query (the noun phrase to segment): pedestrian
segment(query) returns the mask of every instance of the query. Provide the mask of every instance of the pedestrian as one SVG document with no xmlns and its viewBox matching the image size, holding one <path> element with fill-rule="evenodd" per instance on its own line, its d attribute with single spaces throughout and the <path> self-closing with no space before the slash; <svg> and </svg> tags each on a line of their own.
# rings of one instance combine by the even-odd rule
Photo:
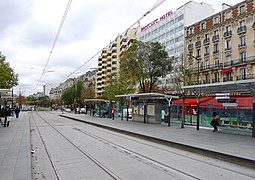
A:
<svg viewBox="0 0 255 180">
<path fill-rule="evenodd" d="M 214 128 L 213 132 L 218 131 L 218 130 L 217 126 L 220 125 L 220 116 L 215 112 L 213 112 L 213 118 L 211 122 L 211 124 Z"/>
<path fill-rule="evenodd" d="M 112 120 L 114 120 L 114 117 L 115 109 L 116 108 L 112 107 L 111 112 L 112 116 Z"/>
<path fill-rule="evenodd" d="M 20 110 L 19 105 L 16 105 L 15 110 L 15 114 L 17 119 L 19 116 Z"/>
<path fill-rule="evenodd" d="M 4 122 L 4 127 L 8 127 L 9 125 L 9 121 L 7 121 L 7 119 L 10 115 L 11 117 L 11 113 L 12 114 L 10 109 L 9 106 L 7 106 L 3 108 L 3 112 Z"/>
</svg>

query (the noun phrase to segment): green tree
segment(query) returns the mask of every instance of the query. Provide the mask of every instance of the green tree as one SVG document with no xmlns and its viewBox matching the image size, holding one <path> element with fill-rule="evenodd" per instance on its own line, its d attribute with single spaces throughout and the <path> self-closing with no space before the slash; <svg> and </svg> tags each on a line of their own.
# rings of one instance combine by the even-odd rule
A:
<svg viewBox="0 0 255 180">
<path fill-rule="evenodd" d="M 5 61 L 7 57 L 0 55 L 0 88 L 9 89 L 18 85 L 18 74 L 15 74 L 14 70 L 11 68 L 9 63 Z"/>
<path fill-rule="evenodd" d="M 123 61 L 123 70 L 127 76 L 129 73 L 129 77 L 134 77 L 139 84 L 141 91 L 145 93 L 148 92 L 152 92 L 154 87 L 155 87 L 159 77 L 164 77 L 171 72 L 172 68 L 172 62 L 167 53 L 163 45 L 158 42 L 149 42 L 145 43 L 140 41 L 135 41 L 128 49 L 123 56 L 124 57 L 120 60 Z M 148 86 L 148 88 L 145 87 Z"/>
<path fill-rule="evenodd" d="M 124 70 L 123 72 L 123 67 L 121 64 L 119 73 L 114 75 L 109 84 L 105 87 L 103 97 L 104 95 L 104 98 L 112 100 L 116 100 L 115 96 L 117 95 L 130 94 L 135 92 L 135 87 L 136 81 L 131 77 L 127 74 L 126 75 Z"/>
<path fill-rule="evenodd" d="M 74 100 L 74 89 L 71 87 L 67 88 L 66 88 L 63 93 L 62 92 L 61 98 L 64 103 L 64 104 L 68 105 L 73 104 Z"/>
<path fill-rule="evenodd" d="M 83 89 L 83 81 L 79 80 L 77 81 L 75 81 L 73 85 L 65 90 L 64 91 L 62 94 L 61 98 L 64 103 L 64 104 L 69 105 L 67 104 L 79 103 L 77 104 L 83 103 L 82 93 Z"/>
<path fill-rule="evenodd" d="M 95 97 L 95 84 L 91 81 L 88 85 L 87 87 L 83 88 L 82 93 L 81 91 L 82 97 L 82 99 L 94 99 Z"/>
</svg>

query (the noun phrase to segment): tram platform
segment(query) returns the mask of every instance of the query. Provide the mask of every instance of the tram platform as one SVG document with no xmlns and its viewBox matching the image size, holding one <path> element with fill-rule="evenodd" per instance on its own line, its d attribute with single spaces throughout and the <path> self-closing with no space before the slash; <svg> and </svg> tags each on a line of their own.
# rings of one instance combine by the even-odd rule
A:
<svg viewBox="0 0 255 180">
<path fill-rule="evenodd" d="M 153 124 L 134 122 L 131 120 L 122 120 L 119 118 L 115 118 L 115 120 L 82 114 L 63 113 L 59 116 L 76 120 L 115 131 L 132 135 L 150 140 L 157 142 L 163 143 L 179 148 L 205 155 L 211 157 L 248 166 L 255 168 L 255 139 L 250 136 L 239 135 L 235 134 L 225 134 L 220 131 L 216 132 L 213 132 L 213 128 L 200 128 L 200 130 L 196 130 L 196 127 L 192 126 L 184 126 L 186 127 L 181 129 L 179 125 L 173 125 L 169 127 L 164 124 Z"/>
</svg>

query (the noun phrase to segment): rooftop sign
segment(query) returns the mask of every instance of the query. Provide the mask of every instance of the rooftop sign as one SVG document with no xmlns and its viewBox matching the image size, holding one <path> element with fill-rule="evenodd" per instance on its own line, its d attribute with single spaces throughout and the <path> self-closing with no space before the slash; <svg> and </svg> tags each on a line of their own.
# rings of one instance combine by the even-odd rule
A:
<svg viewBox="0 0 255 180">
<path fill-rule="evenodd" d="M 152 26 L 158 22 L 173 14 L 173 13 L 174 12 L 170 11 L 168 12 L 159 18 L 158 18 L 146 25 L 147 26 L 142 27 L 141 31 L 143 31 Z"/>
</svg>

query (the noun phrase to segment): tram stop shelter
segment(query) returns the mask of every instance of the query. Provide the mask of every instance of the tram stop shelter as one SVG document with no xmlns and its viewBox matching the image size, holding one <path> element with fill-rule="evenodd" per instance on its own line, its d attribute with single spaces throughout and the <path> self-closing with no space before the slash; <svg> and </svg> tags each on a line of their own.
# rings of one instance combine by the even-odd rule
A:
<svg viewBox="0 0 255 180">
<path fill-rule="evenodd" d="M 233 92 L 250 93 L 253 98 L 253 102 L 252 121 L 252 137 L 255 137 L 255 91 L 255 79 L 248 79 L 244 80 L 232 81 L 224 82 L 198 85 L 182 86 L 182 90 L 183 89 L 189 90 L 195 93 L 197 97 L 197 130 L 199 130 L 199 106 L 200 100 L 199 100 L 201 93 L 229 93 Z"/>
<path fill-rule="evenodd" d="M 99 108 L 98 112 L 99 116 L 102 116 L 104 114 L 103 109 L 104 108 L 102 108 L 104 104 L 107 104 L 107 112 L 110 112 L 111 106 L 113 101 L 109 100 L 101 99 L 84 99 L 84 103 L 86 106 L 86 113 L 89 107 L 90 111 L 90 116 L 92 112 L 92 110 L 95 111 L 95 109 L 92 109 L 92 105 L 93 105 L 97 104 Z M 107 117 L 110 118 L 111 118 L 110 115 L 110 113 L 107 113 Z"/>
<path fill-rule="evenodd" d="M 170 126 L 170 112 L 171 102 L 173 98 L 180 98 L 177 96 L 170 95 L 158 93 L 141 93 L 139 94 L 133 94 L 117 95 L 114 97 L 118 98 L 122 98 L 127 100 L 134 101 L 134 105 L 132 111 L 132 120 L 134 121 L 146 123 L 160 123 L 161 121 L 161 110 L 159 101 L 162 100 L 167 100 L 168 102 L 168 114 L 167 116 L 168 126 Z"/>
</svg>

